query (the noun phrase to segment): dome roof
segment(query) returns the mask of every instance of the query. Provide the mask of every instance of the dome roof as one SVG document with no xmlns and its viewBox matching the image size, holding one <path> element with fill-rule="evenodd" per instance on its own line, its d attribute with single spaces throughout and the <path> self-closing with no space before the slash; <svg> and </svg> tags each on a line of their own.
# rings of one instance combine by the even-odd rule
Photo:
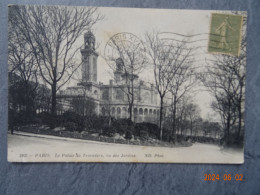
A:
<svg viewBox="0 0 260 195">
<path fill-rule="evenodd" d="M 116 59 L 116 64 L 123 64 L 124 63 L 122 57 L 121 59 L 120 57 Z"/>
<path fill-rule="evenodd" d="M 88 39 L 91 38 L 95 39 L 95 37 L 93 33 L 89 30 L 89 31 L 84 34 L 84 38 Z"/>
</svg>

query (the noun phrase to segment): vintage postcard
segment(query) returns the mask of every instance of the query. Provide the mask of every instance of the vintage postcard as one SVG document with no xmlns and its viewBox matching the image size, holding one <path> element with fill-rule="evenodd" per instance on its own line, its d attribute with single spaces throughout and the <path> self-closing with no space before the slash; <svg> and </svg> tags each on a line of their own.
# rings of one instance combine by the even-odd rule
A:
<svg viewBox="0 0 260 195">
<path fill-rule="evenodd" d="M 186 10 L 88 7 L 16 5 L 10 5 L 8 16 L 8 72 L 9 76 L 8 117 L 8 162 L 100 162 L 165 163 L 206 163 L 239 164 L 244 163 L 244 133 L 246 53 L 246 33 L 247 13 L 242 11 Z"/>
</svg>

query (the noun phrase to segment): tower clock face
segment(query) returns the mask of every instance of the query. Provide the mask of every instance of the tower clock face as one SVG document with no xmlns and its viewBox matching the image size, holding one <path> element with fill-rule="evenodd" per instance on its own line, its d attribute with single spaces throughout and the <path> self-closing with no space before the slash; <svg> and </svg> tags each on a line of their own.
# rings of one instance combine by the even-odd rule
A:
<svg viewBox="0 0 260 195">
<path fill-rule="evenodd" d="M 112 67 L 115 71 L 116 69 L 116 60 L 120 58 L 121 58 L 125 68 L 129 68 L 127 67 L 131 65 L 134 66 L 135 64 L 142 63 L 139 61 L 144 59 L 144 46 L 141 40 L 136 36 L 134 34 L 123 32 L 124 33 L 119 33 L 111 37 L 107 43 L 104 50 L 104 54 L 106 61 L 110 67 Z"/>
</svg>

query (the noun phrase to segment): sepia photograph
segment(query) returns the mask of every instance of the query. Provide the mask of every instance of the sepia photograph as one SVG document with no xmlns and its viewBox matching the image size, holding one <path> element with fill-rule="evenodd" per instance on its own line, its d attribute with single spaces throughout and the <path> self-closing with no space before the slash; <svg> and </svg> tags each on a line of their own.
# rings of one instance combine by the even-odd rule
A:
<svg viewBox="0 0 260 195">
<path fill-rule="evenodd" d="M 246 39 L 247 11 L 187 10 L 128 8 L 26 5 L 9 5 L 8 10 L 8 162 L 119 162 L 142 163 L 194 163 L 239 164 L 244 163 L 245 91 L 246 67 Z"/>
</svg>

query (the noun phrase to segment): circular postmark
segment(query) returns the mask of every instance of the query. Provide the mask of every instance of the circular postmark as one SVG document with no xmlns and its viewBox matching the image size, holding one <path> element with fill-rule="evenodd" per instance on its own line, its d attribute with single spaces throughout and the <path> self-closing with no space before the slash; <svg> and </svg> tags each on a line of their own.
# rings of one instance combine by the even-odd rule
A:
<svg viewBox="0 0 260 195">
<path fill-rule="evenodd" d="M 110 67 L 115 68 L 116 62 L 119 58 L 123 61 L 125 67 L 130 66 L 135 66 L 135 65 L 143 63 L 144 57 L 145 59 L 144 50 L 145 52 L 144 46 L 141 40 L 135 35 L 131 33 L 124 32 L 113 35 L 113 36 L 109 39 L 105 46 L 104 51 L 104 56 L 106 61 Z"/>
</svg>

